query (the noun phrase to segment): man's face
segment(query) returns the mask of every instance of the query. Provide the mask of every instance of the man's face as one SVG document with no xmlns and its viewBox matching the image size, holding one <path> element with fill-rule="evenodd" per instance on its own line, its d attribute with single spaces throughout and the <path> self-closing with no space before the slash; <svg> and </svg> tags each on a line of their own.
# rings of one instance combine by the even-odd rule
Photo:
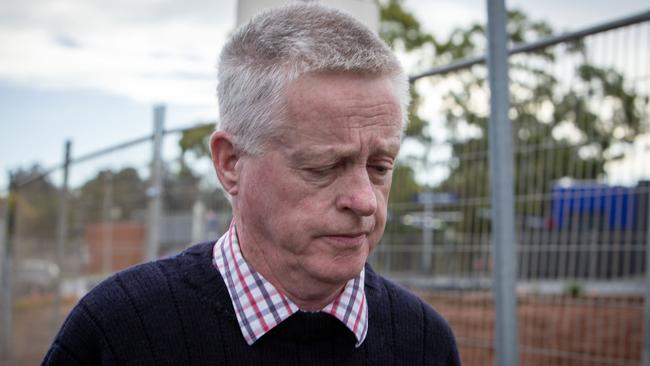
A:
<svg viewBox="0 0 650 366">
<path fill-rule="evenodd" d="M 339 283 L 356 276 L 383 234 L 393 168 L 400 144 L 401 128 L 401 115 L 398 99 L 389 78 L 336 73 L 304 76 L 288 85 L 287 121 L 281 128 L 280 138 L 272 143 L 268 151 L 258 156 L 243 156 L 239 162 L 240 175 L 237 194 L 234 198 L 237 224 L 244 247 L 257 252 L 273 272 L 298 279 L 304 276 L 322 282 Z"/>
</svg>

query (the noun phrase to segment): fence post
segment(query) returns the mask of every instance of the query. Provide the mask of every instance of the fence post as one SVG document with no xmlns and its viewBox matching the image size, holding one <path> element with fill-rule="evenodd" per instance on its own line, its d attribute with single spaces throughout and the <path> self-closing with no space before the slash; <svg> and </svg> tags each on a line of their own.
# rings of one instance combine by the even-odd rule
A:
<svg viewBox="0 0 650 366">
<path fill-rule="evenodd" d="M 428 195 L 424 200 L 424 213 L 422 223 L 422 229 L 423 233 L 422 238 L 422 259 L 421 265 L 424 276 L 430 276 L 433 247 L 433 236 L 434 232 L 433 225 L 433 211 L 434 207 L 431 195 Z M 429 218 L 431 218 L 431 222 L 429 222 Z"/>
<path fill-rule="evenodd" d="M 162 159 L 162 146 L 164 130 L 165 110 L 165 105 L 159 105 L 154 107 L 154 123 L 153 146 L 152 161 L 150 177 L 150 186 L 147 192 L 150 199 L 148 208 L 149 212 L 147 239 L 146 255 L 145 259 L 149 261 L 154 260 L 158 257 L 160 242 L 160 233 L 162 210 L 162 173 L 163 168 Z"/>
<path fill-rule="evenodd" d="M 113 223 L 112 219 L 113 197 L 113 173 L 109 170 L 106 174 L 104 180 L 104 187 L 102 207 L 103 224 L 102 225 L 103 238 L 102 243 L 103 247 L 102 254 L 102 272 L 106 275 L 112 272 L 113 264 Z"/>
<path fill-rule="evenodd" d="M 517 327 L 516 278 L 516 265 L 514 227 L 514 206 L 512 138 L 511 127 L 508 114 L 509 110 L 509 86 L 506 25 L 507 17 L 504 0 L 487 0 L 488 64 L 490 95 L 489 142 L 489 161 L 491 188 L 492 243 L 494 256 L 493 286 L 496 314 L 495 347 L 495 364 L 499 366 L 514 366 L 519 364 Z"/>
<path fill-rule="evenodd" d="M 646 205 L 645 203 L 646 227 L 645 254 L 645 274 L 646 278 L 645 283 L 645 312 L 644 320 L 645 324 L 643 338 L 643 349 L 641 357 L 642 366 L 650 366 L 650 184 L 644 184 L 645 191 Z"/>
<path fill-rule="evenodd" d="M 60 317 L 62 279 L 64 269 L 65 247 L 67 241 L 68 227 L 68 197 L 69 171 L 70 167 L 72 142 L 66 139 L 64 146 L 63 179 L 59 197 L 57 220 L 56 260 L 59 269 L 55 284 L 55 294 L 53 310 L 53 329 L 57 329 L 60 325 Z"/>
<path fill-rule="evenodd" d="M 13 252 L 11 244 L 11 231 L 13 220 L 10 216 L 13 216 L 12 204 L 14 183 L 12 174 L 10 172 L 6 202 L 1 206 L 2 214 L 2 220 L 0 220 L 0 364 L 7 365 L 12 365 L 11 349 L 12 317 L 12 301 L 13 284 L 11 276 L 13 268 Z"/>
</svg>

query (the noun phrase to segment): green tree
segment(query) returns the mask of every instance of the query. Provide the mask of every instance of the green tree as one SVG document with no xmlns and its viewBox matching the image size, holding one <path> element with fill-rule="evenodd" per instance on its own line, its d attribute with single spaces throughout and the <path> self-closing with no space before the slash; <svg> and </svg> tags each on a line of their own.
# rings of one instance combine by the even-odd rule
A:
<svg viewBox="0 0 650 366">
<path fill-rule="evenodd" d="M 115 172 L 108 170 L 102 170 L 93 178 L 84 183 L 75 195 L 75 207 L 78 211 L 79 219 L 86 223 L 99 223 L 110 219 L 116 221 L 128 221 L 134 219 L 146 209 L 148 200 L 146 193 L 147 184 L 140 176 L 137 170 L 131 167 L 127 167 Z"/>
<path fill-rule="evenodd" d="M 433 36 L 424 31 L 418 19 L 412 14 L 402 7 L 402 1 L 398 0 L 391 0 L 386 2 L 380 1 L 378 4 L 380 8 L 380 36 L 394 50 L 398 52 L 411 53 L 416 52 L 428 46 L 435 46 L 437 43 Z M 426 128 L 427 122 L 422 119 L 417 112 L 421 104 L 421 98 L 414 87 L 410 89 L 411 102 L 408 113 L 408 117 L 409 123 L 405 132 L 405 136 L 409 138 L 414 139 L 425 145 L 431 143 L 431 137 Z"/>
<path fill-rule="evenodd" d="M 207 208 L 220 211 L 223 210 L 228 210 L 230 205 L 222 190 L 216 187 L 204 186 L 201 185 L 202 177 L 192 169 L 192 163 L 189 162 L 191 157 L 192 161 L 211 160 L 210 154 L 209 139 L 215 128 L 216 122 L 208 122 L 198 124 L 193 128 L 183 131 L 179 140 L 180 154 L 180 168 L 173 179 L 168 180 L 168 186 L 166 186 L 166 192 L 170 193 L 166 199 L 172 209 L 189 209 L 197 199 L 207 204 Z"/>
<path fill-rule="evenodd" d="M 209 138 L 215 128 L 215 122 L 209 122 L 204 124 L 200 124 L 190 129 L 183 131 L 179 140 L 181 169 L 180 168 L 181 175 L 190 169 L 187 160 L 188 154 L 193 156 L 194 159 L 210 158 Z"/>
<path fill-rule="evenodd" d="M 14 188 L 13 192 L 16 211 L 16 235 L 23 238 L 50 238 L 54 237 L 56 233 L 57 213 L 59 201 L 59 190 L 51 181 L 49 176 L 43 168 L 38 165 L 34 165 L 26 169 L 20 169 L 13 173 Z"/>
<path fill-rule="evenodd" d="M 404 164 L 397 164 L 393 172 L 393 178 L 389 200 L 390 203 L 402 203 L 413 202 L 414 196 L 422 191 L 422 187 L 417 183 L 413 169 L 411 166 Z"/>
<path fill-rule="evenodd" d="M 641 129 L 641 111 L 647 103 L 635 90 L 626 86 L 622 74 L 615 70 L 598 67 L 590 63 L 582 44 L 576 43 L 563 50 L 565 57 L 573 57 L 576 63 L 575 76 L 570 83 L 560 79 L 551 71 L 557 57 L 554 47 L 537 52 L 513 57 L 510 63 L 511 116 L 514 133 L 514 148 L 518 161 L 516 175 L 518 192 L 528 189 L 527 182 L 535 181 L 535 177 L 544 177 L 536 188 L 537 192 L 548 192 L 550 182 L 562 177 L 574 177 L 582 179 L 598 179 L 604 177 L 606 161 L 617 157 L 615 153 L 623 144 L 631 143 Z M 458 73 L 459 86 L 451 90 L 445 97 L 445 115 L 451 138 L 453 160 L 449 178 L 442 185 L 466 192 L 466 184 L 476 184 L 477 178 L 487 183 L 487 172 L 480 165 L 484 165 L 487 141 L 488 111 L 477 106 L 476 100 L 487 97 L 485 86 L 485 68 L 477 65 L 469 72 Z M 552 29 L 544 23 L 532 21 L 520 11 L 509 12 L 509 35 L 512 43 L 526 42 L 548 36 L 552 33 Z M 479 45 L 472 40 L 474 34 L 484 34 L 483 27 L 475 25 L 463 32 L 456 32 L 439 48 L 456 58 L 478 53 Z M 610 117 L 603 114 L 603 105 L 615 111 Z"/>
<path fill-rule="evenodd" d="M 199 197 L 201 188 L 200 185 L 201 179 L 189 166 L 182 163 L 179 171 L 175 172 L 167 171 L 163 181 L 163 198 L 164 208 L 169 211 L 190 211 Z"/>
</svg>

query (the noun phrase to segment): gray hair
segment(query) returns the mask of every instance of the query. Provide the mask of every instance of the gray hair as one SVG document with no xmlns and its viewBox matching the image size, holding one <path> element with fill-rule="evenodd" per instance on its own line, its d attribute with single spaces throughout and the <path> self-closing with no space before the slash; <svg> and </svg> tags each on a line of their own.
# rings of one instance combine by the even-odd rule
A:
<svg viewBox="0 0 650 366">
<path fill-rule="evenodd" d="M 295 3 L 261 13 L 236 31 L 222 50 L 218 70 L 218 94 L 220 114 L 219 128 L 231 134 L 237 147 L 249 154 L 258 154 L 264 150 L 269 139 L 276 133 L 278 124 L 283 120 L 286 103 L 284 88 L 292 81 L 307 73 L 330 72 L 349 72 L 363 74 L 386 76 L 392 80 L 401 105 L 402 125 L 406 126 L 406 111 L 409 103 L 408 80 L 394 54 L 378 36 L 354 18 L 340 11 L 317 4 Z"/>
</svg>

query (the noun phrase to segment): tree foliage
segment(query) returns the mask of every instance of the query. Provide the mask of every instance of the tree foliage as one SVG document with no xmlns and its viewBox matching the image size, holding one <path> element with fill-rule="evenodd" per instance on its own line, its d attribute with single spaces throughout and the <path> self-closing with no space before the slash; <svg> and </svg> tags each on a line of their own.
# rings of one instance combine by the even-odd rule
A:
<svg viewBox="0 0 650 366">
<path fill-rule="evenodd" d="M 108 170 L 102 170 L 93 178 L 84 183 L 76 194 L 76 206 L 85 223 L 98 223 L 110 220 L 117 221 L 128 221 L 144 211 L 147 206 L 148 198 L 146 194 L 147 182 L 142 179 L 136 169 L 131 167 L 127 167 L 115 172 Z"/>
<path fill-rule="evenodd" d="M 605 162 L 620 157 L 621 146 L 632 142 L 641 130 L 641 111 L 647 107 L 647 100 L 627 84 L 621 72 L 594 64 L 589 58 L 581 41 L 512 57 L 510 63 L 511 118 L 513 126 L 514 147 L 518 161 L 516 174 L 519 190 L 536 178 L 544 178 L 533 188 L 540 192 L 547 192 L 552 181 L 562 177 L 575 177 L 583 179 L 601 179 L 605 172 Z M 449 175 L 437 188 L 480 197 L 487 196 L 487 131 L 488 121 L 486 71 L 484 64 L 448 75 L 444 79 L 448 89 L 444 95 L 443 108 L 452 154 L 449 165 Z M 401 0 L 379 1 L 382 11 L 382 35 L 397 51 L 416 52 L 419 47 L 432 47 L 434 56 L 422 56 L 431 67 L 437 66 L 484 52 L 486 42 L 485 27 L 480 23 L 453 30 L 445 40 L 426 33 L 416 18 L 404 8 Z M 508 13 L 507 33 L 511 44 L 526 43 L 550 36 L 555 32 L 547 23 L 533 20 L 521 11 L 515 10 Z M 426 145 L 432 139 L 427 134 L 426 122 L 416 114 L 422 100 L 416 96 L 411 112 L 416 128 L 406 136 Z M 571 58 L 575 68 L 572 80 L 563 80 L 552 70 L 560 58 Z M 426 161 L 428 148 L 421 158 Z"/>
<path fill-rule="evenodd" d="M 228 209 L 229 203 L 222 190 L 214 187 L 201 187 L 201 176 L 192 168 L 192 164 L 187 157 L 190 155 L 194 162 L 207 159 L 211 160 L 210 153 L 209 140 L 211 135 L 215 128 L 216 123 L 215 121 L 198 124 L 193 128 L 183 131 L 179 140 L 180 154 L 180 169 L 177 175 L 177 179 L 174 185 L 170 185 L 165 189 L 169 194 L 166 200 L 170 206 L 178 210 L 189 209 L 197 199 L 203 202 L 209 202 L 208 208 L 219 210 Z"/>
<path fill-rule="evenodd" d="M 209 138 L 214 129 L 215 123 L 207 123 L 203 124 L 200 124 L 191 129 L 183 131 L 178 143 L 181 151 L 180 159 L 181 165 L 181 171 L 183 174 L 186 170 L 190 169 L 187 162 L 187 155 L 190 154 L 196 159 L 201 159 L 210 156 L 209 143 Z"/>
<path fill-rule="evenodd" d="M 635 90 L 627 86 L 621 73 L 612 69 L 599 67 L 591 63 L 581 45 L 577 44 L 559 50 L 555 48 L 513 57 L 510 62 L 510 116 L 513 128 L 513 141 L 516 163 L 516 179 L 518 192 L 537 190 L 533 193 L 549 192 L 549 184 L 560 178 L 604 179 L 606 162 L 621 156 L 616 154 L 622 145 L 631 143 L 639 133 L 641 125 L 640 104 L 644 103 Z M 467 185 L 481 181 L 487 187 L 487 172 L 479 165 L 485 165 L 487 146 L 488 111 L 476 100 L 487 99 L 484 66 L 479 66 L 457 75 L 458 86 L 451 89 L 445 97 L 445 114 L 453 156 L 449 178 L 443 184 L 444 188 L 467 192 Z M 528 41 L 527 37 L 539 38 L 550 35 L 551 28 L 545 24 L 531 21 L 521 12 L 510 12 L 509 27 L 512 42 Z M 576 66 L 572 80 L 562 80 L 552 71 L 558 54 L 574 60 Z M 462 40 L 458 46 L 469 52 L 473 50 Z M 531 189 L 529 182 L 537 182 L 536 188 Z M 473 32 L 476 27 L 472 27 L 464 36 Z M 606 108 L 614 112 L 610 115 L 605 112 Z"/>
<path fill-rule="evenodd" d="M 437 44 L 433 36 L 424 31 L 418 19 L 412 14 L 402 7 L 401 1 L 395 0 L 388 1 L 379 3 L 380 11 L 380 36 L 392 48 L 397 51 L 406 52 L 410 52 L 418 50 L 424 47 Z M 405 136 L 415 139 L 424 144 L 429 144 L 431 139 L 426 128 L 426 122 L 421 118 L 417 112 L 421 104 L 421 100 L 420 96 L 414 88 L 410 89 L 411 104 L 409 105 L 408 118 L 409 123 L 405 132 Z"/>
<path fill-rule="evenodd" d="M 26 169 L 19 169 L 13 173 L 12 183 L 13 187 L 12 196 L 17 211 L 15 214 L 17 224 L 15 235 L 24 236 L 44 238 L 53 238 L 56 234 L 57 213 L 59 201 L 59 190 L 51 181 L 45 170 L 38 165 L 34 165 Z"/>
</svg>

